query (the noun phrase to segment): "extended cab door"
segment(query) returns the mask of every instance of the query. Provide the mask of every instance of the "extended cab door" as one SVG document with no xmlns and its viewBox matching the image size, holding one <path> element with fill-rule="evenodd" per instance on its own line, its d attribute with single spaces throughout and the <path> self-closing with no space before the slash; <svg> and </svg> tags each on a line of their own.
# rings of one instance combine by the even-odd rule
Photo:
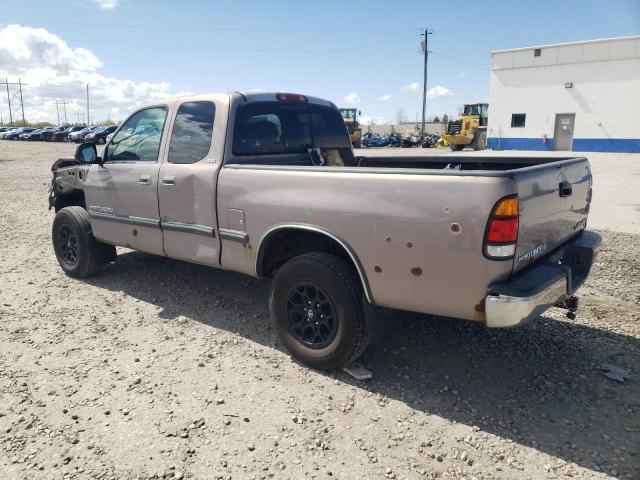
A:
<svg viewBox="0 0 640 480">
<path fill-rule="evenodd" d="M 224 133 L 226 114 L 223 108 L 216 108 L 216 102 L 209 100 L 196 101 L 185 100 L 176 104 L 176 110 L 166 155 L 160 169 L 158 193 L 161 226 L 164 238 L 164 252 L 170 257 L 213 266 L 219 265 L 219 241 L 216 225 L 216 188 L 219 163 L 215 158 L 221 158 L 224 136 L 214 135 L 214 130 Z"/>
<path fill-rule="evenodd" d="M 168 103 L 140 110 L 129 117 L 105 149 L 103 155 L 104 165 L 91 165 L 85 182 L 85 200 L 90 217 L 94 236 L 101 241 L 163 256 L 162 233 L 159 222 L 158 193 L 159 154 L 166 140 L 165 127 L 170 108 Z"/>
</svg>

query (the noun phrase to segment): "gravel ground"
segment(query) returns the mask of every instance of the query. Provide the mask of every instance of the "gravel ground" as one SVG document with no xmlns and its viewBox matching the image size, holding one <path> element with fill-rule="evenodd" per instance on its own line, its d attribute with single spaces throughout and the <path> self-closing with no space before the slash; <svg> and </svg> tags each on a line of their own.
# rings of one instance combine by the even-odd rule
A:
<svg viewBox="0 0 640 480">
<path fill-rule="evenodd" d="M 362 361 L 375 374 L 372 381 L 360 382 L 343 373 L 314 372 L 293 362 L 279 345 L 268 321 L 268 282 L 122 249 L 117 260 L 90 280 L 78 281 L 65 276 L 57 264 L 49 241 L 53 213 L 46 211 L 51 162 L 72 152 L 70 145 L 4 142 L 0 142 L 0 172 L 5 200 L 0 206 L 0 478 L 276 478 L 519 479 L 598 478 L 640 479 L 640 236 L 602 231 L 605 243 L 588 283 L 582 290 L 582 307 L 576 320 L 569 321 L 557 310 L 520 329 L 492 332 L 476 324 L 400 312 L 385 343 L 369 347 Z M 630 370 L 632 378 L 623 384 L 604 377 L 599 365 L 604 361 Z"/>
</svg>

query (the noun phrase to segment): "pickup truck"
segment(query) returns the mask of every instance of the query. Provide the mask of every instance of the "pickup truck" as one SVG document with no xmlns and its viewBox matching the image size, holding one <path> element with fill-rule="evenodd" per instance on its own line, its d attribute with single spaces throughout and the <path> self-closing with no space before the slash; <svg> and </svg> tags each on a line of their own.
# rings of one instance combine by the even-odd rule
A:
<svg viewBox="0 0 640 480">
<path fill-rule="evenodd" d="M 566 308 L 570 316 L 577 307 L 576 289 L 585 281 L 602 239 L 585 228 L 592 195 L 592 174 L 586 158 L 549 158 L 440 156 L 422 157 L 356 157 L 339 110 L 329 101 L 304 95 L 285 93 L 244 94 L 236 92 L 166 99 L 135 111 L 118 129 L 99 156 L 93 144 L 77 145 L 74 158 L 55 162 L 49 202 L 56 212 L 51 235 L 57 260 L 66 274 L 78 278 L 88 276 L 116 258 L 116 246 L 272 279 L 269 302 L 273 324 L 283 345 L 297 359 L 313 368 L 332 369 L 346 366 L 366 349 L 372 319 L 379 306 L 482 322 L 488 327 L 511 327 L 533 319 L 552 306 Z"/>
</svg>

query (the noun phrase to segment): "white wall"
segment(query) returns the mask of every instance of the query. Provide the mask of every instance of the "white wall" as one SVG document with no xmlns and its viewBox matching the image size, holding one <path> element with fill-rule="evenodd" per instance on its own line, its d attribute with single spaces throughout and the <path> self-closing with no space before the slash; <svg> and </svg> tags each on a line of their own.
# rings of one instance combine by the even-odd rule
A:
<svg viewBox="0 0 640 480">
<path fill-rule="evenodd" d="M 541 47 L 541 56 L 535 57 L 533 48 L 493 53 L 490 98 L 489 127 L 488 137 L 515 138 L 541 138 L 543 134 L 553 138 L 556 113 L 575 113 L 574 138 L 640 139 L 640 123 L 637 116 L 640 111 L 640 37 L 626 39 L 615 39 L 545 47 Z M 511 128 L 511 117 L 512 113 L 526 113 L 526 124 L 524 128 Z M 564 88 L 567 82 L 573 83 L 573 88 Z"/>
</svg>

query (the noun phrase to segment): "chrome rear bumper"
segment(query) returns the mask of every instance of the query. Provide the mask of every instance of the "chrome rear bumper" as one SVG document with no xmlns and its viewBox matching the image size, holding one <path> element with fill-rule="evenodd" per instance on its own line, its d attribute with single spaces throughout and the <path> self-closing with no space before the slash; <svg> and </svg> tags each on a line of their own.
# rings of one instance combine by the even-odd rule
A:
<svg viewBox="0 0 640 480">
<path fill-rule="evenodd" d="M 491 328 L 504 328 L 519 325 L 540 315 L 550 307 L 564 302 L 586 280 L 601 243 L 601 237 L 597 234 L 585 231 L 556 250 L 540 261 L 516 275 L 509 281 L 493 285 L 485 298 L 485 311 L 486 325 Z"/>
</svg>

